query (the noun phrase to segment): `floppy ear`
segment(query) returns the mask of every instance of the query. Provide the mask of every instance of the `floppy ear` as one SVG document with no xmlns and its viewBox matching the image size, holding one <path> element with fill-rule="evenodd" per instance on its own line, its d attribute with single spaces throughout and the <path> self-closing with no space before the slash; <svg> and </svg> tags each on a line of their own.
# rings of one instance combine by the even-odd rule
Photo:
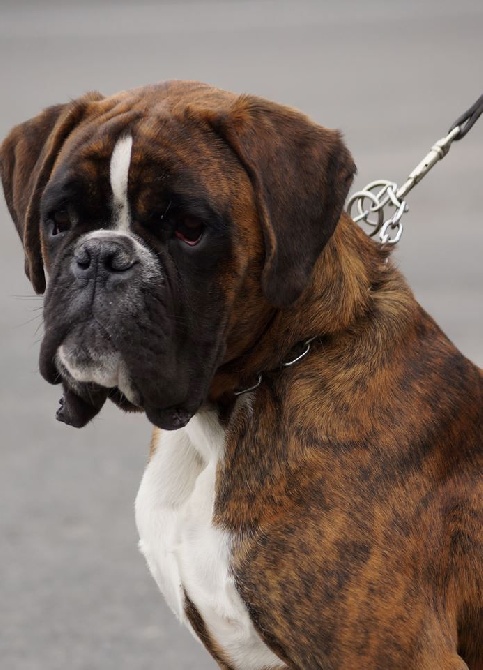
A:
<svg viewBox="0 0 483 670">
<path fill-rule="evenodd" d="M 77 100 L 69 103 L 48 108 L 36 117 L 13 128 L 0 148 L 0 173 L 8 208 L 24 246 L 25 256 L 25 270 L 36 292 L 43 293 L 46 285 L 41 252 L 39 203 L 44 189 L 47 184 L 58 154 L 67 137 L 83 118 L 88 102 L 103 99 L 99 93 L 90 93 Z"/>
<path fill-rule="evenodd" d="M 335 229 L 356 170 L 352 157 L 342 141 L 340 133 L 317 125 L 299 112 L 252 96 L 240 96 L 227 112 L 213 116 L 210 120 L 211 126 L 231 147 L 247 171 L 253 186 L 264 235 L 266 254 L 262 278 L 263 293 L 271 303 L 285 308 L 298 298 L 308 283 L 316 260 Z"/>
</svg>

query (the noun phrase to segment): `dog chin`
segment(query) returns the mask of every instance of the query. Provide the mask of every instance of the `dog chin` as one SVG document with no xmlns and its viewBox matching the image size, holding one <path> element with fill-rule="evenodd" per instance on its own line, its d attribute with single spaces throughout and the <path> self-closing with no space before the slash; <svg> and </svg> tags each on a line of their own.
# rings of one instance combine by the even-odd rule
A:
<svg viewBox="0 0 483 670">
<path fill-rule="evenodd" d="M 69 348 L 64 344 L 59 347 L 56 356 L 56 366 L 64 382 L 64 386 L 72 391 L 78 398 L 70 397 L 71 404 L 78 402 L 79 396 L 92 396 L 92 388 L 106 389 L 106 396 L 122 409 L 126 411 L 144 411 L 148 419 L 153 425 L 166 430 L 176 430 L 185 426 L 195 413 L 196 409 L 191 410 L 178 406 L 164 408 L 156 406 L 145 405 L 141 393 L 134 387 L 120 353 L 114 351 L 106 352 L 94 362 L 90 356 L 88 351 L 77 348 Z M 80 412 L 80 418 L 76 418 L 79 412 L 73 411 L 66 421 L 69 404 L 65 402 L 56 418 L 76 427 L 82 427 L 87 422 L 83 420 L 86 412 Z M 86 388 L 88 393 L 83 393 Z"/>
<path fill-rule="evenodd" d="M 154 425 L 165 430 L 176 430 L 182 428 L 187 425 L 195 413 L 194 411 L 190 411 L 179 407 L 174 407 L 162 409 L 156 408 L 145 407 L 144 410 L 149 421 Z"/>
<path fill-rule="evenodd" d="M 92 384 L 109 389 L 117 389 L 128 401 L 132 406 L 141 407 L 142 402 L 141 395 L 132 383 L 126 366 L 123 361 L 120 353 L 115 351 L 107 351 L 100 355 L 94 361 L 88 349 L 74 348 L 63 343 L 57 350 L 56 359 L 56 364 L 61 376 L 74 381 L 76 386 L 80 384 Z"/>
</svg>

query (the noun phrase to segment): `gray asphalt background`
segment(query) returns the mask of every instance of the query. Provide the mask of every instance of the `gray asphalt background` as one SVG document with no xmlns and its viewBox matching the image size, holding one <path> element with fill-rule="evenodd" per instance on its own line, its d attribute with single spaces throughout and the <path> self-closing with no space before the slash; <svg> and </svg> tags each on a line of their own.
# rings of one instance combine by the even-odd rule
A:
<svg viewBox="0 0 483 670">
<path fill-rule="evenodd" d="M 300 108 L 324 125 L 342 128 L 358 165 L 357 187 L 377 178 L 403 179 L 456 118 L 483 92 L 483 2 L 479 0 L 375 0 L 328 2 L 303 0 L 152 3 L 42 1 L 31 2 L 0 2 L 0 135 L 46 106 L 95 89 L 107 93 L 167 78 L 199 79 L 240 92 L 253 92 Z M 24 274 L 21 248 L 2 201 L 0 205 L 0 669 L 5 670 L 97 670 L 208 669 L 216 666 L 167 610 L 137 549 L 132 505 L 147 455 L 150 428 L 144 418 L 124 415 L 111 407 L 81 432 L 54 421 L 59 391 L 43 382 L 37 371 L 42 299 L 35 298 Z M 483 215 L 483 119 L 410 196 L 405 235 L 397 251 L 398 261 L 421 301 L 465 354 L 483 366 Z"/>
</svg>

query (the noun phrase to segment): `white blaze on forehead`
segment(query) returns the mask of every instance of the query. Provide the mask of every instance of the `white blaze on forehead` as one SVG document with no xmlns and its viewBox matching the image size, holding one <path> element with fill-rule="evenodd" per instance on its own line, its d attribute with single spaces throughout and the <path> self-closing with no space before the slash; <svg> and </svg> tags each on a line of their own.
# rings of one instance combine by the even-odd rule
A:
<svg viewBox="0 0 483 670">
<path fill-rule="evenodd" d="M 113 205 L 114 224 L 117 229 L 127 231 L 129 228 L 129 208 L 127 192 L 128 192 L 128 175 L 131 159 L 132 145 L 133 141 L 131 136 L 125 136 L 117 141 L 112 154 L 110 164 L 110 181 L 113 197 L 112 203 Z"/>
</svg>

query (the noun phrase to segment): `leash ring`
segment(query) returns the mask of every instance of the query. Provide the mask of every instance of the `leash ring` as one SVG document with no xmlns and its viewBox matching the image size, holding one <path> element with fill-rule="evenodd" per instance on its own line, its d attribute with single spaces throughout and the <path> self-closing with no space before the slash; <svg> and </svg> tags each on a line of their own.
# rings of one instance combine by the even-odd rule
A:
<svg viewBox="0 0 483 670">
<path fill-rule="evenodd" d="M 250 387 L 237 391 L 233 392 L 234 396 L 239 396 L 243 394 L 254 390 L 259 387 L 262 381 L 262 374 L 260 373 L 258 377 L 258 379 L 256 383 Z"/>
<path fill-rule="evenodd" d="M 311 342 L 315 339 L 317 338 L 313 337 L 305 341 L 305 348 L 303 352 L 293 359 L 282 363 L 282 367 L 289 367 L 297 362 L 303 358 L 309 353 L 311 346 Z"/>
</svg>

